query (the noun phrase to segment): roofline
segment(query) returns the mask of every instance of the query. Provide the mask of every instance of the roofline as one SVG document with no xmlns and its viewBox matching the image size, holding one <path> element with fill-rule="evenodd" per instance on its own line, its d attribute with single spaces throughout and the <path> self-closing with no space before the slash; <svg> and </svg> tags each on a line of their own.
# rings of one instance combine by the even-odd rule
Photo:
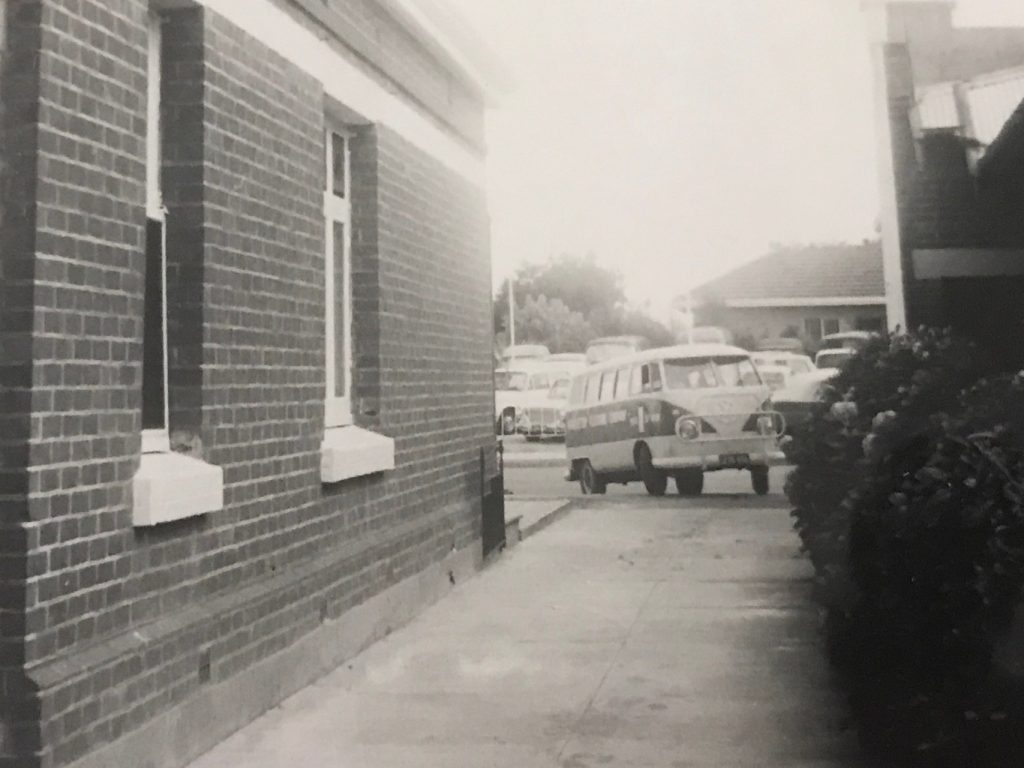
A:
<svg viewBox="0 0 1024 768">
<path fill-rule="evenodd" d="M 875 296 L 840 296 L 818 297 L 766 298 L 749 298 L 721 299 L 726 306 L 732 308 L 774 308 L 797 307 L 832 306 L 872 306 L 876 305 L 885 306 L 886 300 L 885 295 Z"/>
<path fill-rule="evenodd" d="M 478 38 L 473 46 L 466 44 L 467 36 L 477 37 L 470 25 L 449 4 L 439 5 L 432 0 L 373 0 L 430 51 L 439 57 L 449 70 L 460 77 L 478 91 L 484 98 L 485 103 L 492 107 L 495 103 L 495 96 L 508 93 L 512 86 L 511 76 L 497 57 L 489 50 L 484 42 Z"/>
</svg>

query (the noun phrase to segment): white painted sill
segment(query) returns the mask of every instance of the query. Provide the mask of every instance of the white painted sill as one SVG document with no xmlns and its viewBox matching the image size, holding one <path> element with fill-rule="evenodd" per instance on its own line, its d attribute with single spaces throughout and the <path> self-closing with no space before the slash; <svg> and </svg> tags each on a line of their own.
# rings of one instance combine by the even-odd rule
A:
<svg viewBox="0 0 1024 768">
<path fill-rule="evenodd" d="M 197 516 L 221 509 L 224 505 L 223 469 L 182 453 L 166 452 L 142 454 L 139 469 L 133 479 L 133 525 L 137 527 L 152 526 Z"/>
<path fill-rule="evenodd" d="M 352 478 L 391 470 L 395 467 L 393 439 L 377 433 L 354 426 L 346 426 L 326 429 L 321 447 L 321 482 L 326 484 L 333 483 Z"/>
</svg>

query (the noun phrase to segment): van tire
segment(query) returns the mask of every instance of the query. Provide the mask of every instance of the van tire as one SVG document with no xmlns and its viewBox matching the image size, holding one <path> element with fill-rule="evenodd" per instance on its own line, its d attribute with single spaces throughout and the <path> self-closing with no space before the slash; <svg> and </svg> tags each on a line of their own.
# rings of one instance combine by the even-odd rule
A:
<svg viewBox="0 0 1024 768">
<path fill-rule="evenodd" d="M 679 472 L 675 477 L 675 483 L 677 491 L 680 496 L 697 496 L 701 494 L 703 490 L 704 480 L 704 474 L 702 469 L 687 469 Z"/>
<path fill-rule="evenodd" d="M 752 487 L 755 493 L 762 496 L 768 494 L 770 489 L 769 474 L 769 468 L 766 466 L 756 466 L 751 468 L 751 475 Z"/>
<path fill-rule="evenodd" d="M 668 477 L 666 473 L 654 467 L 650 450 L 646 443 L 639 443 L 634 452 L 635 463 L 640 477 L 649 495 L 656 496 L 662 496 L 666 493 Z"/>
<path fill-rule="evenodd" d="M 598 495 L 605 494 L 606 490 L 606 482 L 604 478 L 595 471 L 589 460 L 584 459 L 579 464 L 577 470 L 581 491 L 585 495 Z"/>
</svg>

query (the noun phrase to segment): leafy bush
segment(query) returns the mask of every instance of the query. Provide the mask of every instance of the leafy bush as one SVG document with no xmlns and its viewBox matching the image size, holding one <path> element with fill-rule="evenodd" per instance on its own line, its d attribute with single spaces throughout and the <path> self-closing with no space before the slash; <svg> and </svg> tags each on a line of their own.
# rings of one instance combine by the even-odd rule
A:
<svg viewBox="0 0 1024 768">
<path fill-rule="evenodd" d="M 844 673 L 864 740 L 889 754 L 913 755 L 931 765 L 980 765 L 983 748 L 1012 735 L 1015 729 L 993 684 L 993 647 L 1010 624 L 1024 582 L 1024 383 L 1019 376 L 974 383 L 979 371 L 977 357 L 967 345 L 940 331 L 922 331 L 914 335 L 880 339 L 850 361 L 833 383 L 806 429 L 786 449 L 796 466 L 787 483 L 796 526 L 816 571 L 817 594 L 826 611 L 826 633 L 831 657 Z"/>
</svg>

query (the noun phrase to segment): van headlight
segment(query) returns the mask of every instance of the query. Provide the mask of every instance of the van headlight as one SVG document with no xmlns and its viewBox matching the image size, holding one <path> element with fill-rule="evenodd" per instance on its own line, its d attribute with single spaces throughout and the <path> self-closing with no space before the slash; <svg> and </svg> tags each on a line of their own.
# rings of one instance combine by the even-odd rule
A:
<svg viewBox="0 0 1024 768">
<path fill-rule="evenodd" d="M 693 418 L 687 417 L 680 417 L 675 424 L 675 430 L 678 437 L 685 440 L 692 440 L 698 438 L 701 433 L 699 421 Z"/>
</svg>

